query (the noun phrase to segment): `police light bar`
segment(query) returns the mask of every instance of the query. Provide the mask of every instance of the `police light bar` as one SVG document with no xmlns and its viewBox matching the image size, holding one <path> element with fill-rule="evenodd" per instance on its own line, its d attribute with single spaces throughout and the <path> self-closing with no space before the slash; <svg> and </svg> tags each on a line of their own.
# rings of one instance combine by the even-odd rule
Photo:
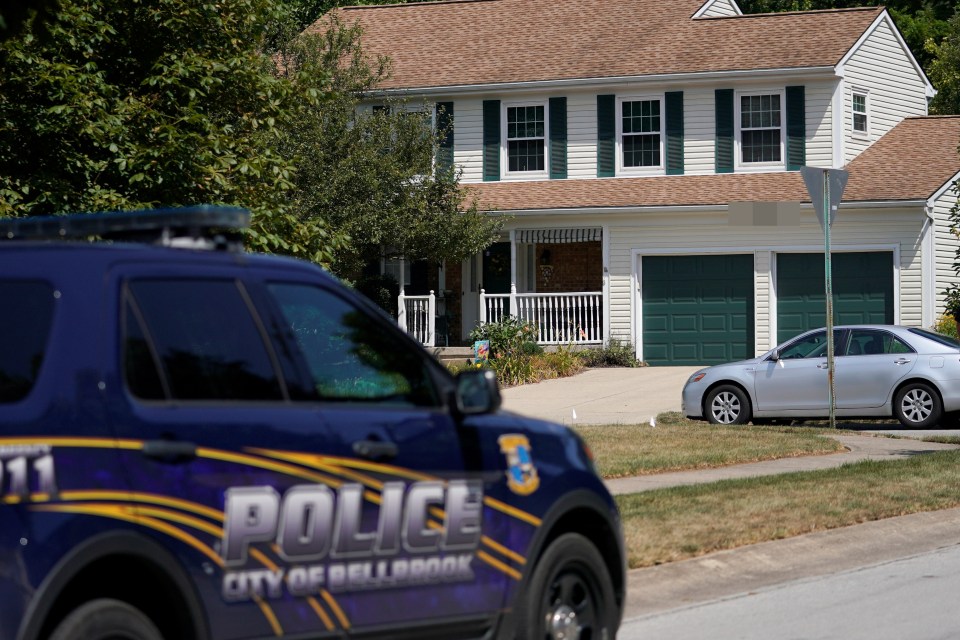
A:
<svg viewBox="0 0 960 640">
<path fill-rule="evenodd" d="M 176 208 L 34 217 L 0 220 L 0 239 L 13 240 L 41 240 L 102 238 L 107 239 L 148 242 L 169 246 L 203 248 L 228 245 L 227 235 L 236 240 L 241 231 L 250 225 L 250 212 L 243 208 L 201 205 Z"/>
</svg>

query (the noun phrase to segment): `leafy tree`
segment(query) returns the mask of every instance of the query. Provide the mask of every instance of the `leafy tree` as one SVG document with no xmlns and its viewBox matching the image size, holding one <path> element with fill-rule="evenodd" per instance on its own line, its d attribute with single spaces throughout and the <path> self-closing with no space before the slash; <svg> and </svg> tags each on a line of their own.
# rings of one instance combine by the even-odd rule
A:
<svg viewBox="0 0 960 640">
<path fill-rule="evenodd" d="M 24 215 L 207 203 L 239 204 L 253 209 L 254 219 L 250 242 L 255 249 L 287 252 L 328 263 L 340 242 L 320 220 L 297 220 L 284 195 L 293 185 L 294 163 L 277 151 L 276 141 L 295 110 L 290 110 L 291 87 L 274 73 L 274 65 L 262 46 L 270 26 L 282 23 L 285 15 L 272 0 L 225 0 L 217 4 L 185 3 L 175 0 L 64 0 L 42 39 L 30 28 L 0 44 L 0 215 Z"/>
<path fill-rule="evenodd" d="M 931 112 L 937 114 L 953 114 L 960 113 L 960 13 L 950 20 L 948 34 L 938 42 L 932 40 L 928 42 L 927 49 L 933 59 L 928 70 L 928 75 L 938 92 L 931 103 Z"/>
<path fill-rule="evenodd" d="M 459 174 L 433 161 L 443 131 L 431 132 L 432 103 L 409 103 L 384 98 L 374 109 L 362 107 L 363 99 L 389 72 L 388 60 L 365 57 L 360 46 L 361 31 L 331 16 L 324 33 L 299 37 L 281 52 L 283 74 L 303 93 L 323 93 L 325 98 L 320 108 L 302 110 L 285 131 L 281 146 L 283 155 L 299 158 L 299 169 L 293 180 L 292 196 L 299 219 L 321 219 L 350 238 L 349 244 L 336 253 L 333 270 L 343 277 L 357 278 L 364 264 L 379 258 L 384 248 L 410 259 L 458 262 L 489 245 L 503 223 L 478 211 L 477 206 L 459 186 Z"/>
</svg>

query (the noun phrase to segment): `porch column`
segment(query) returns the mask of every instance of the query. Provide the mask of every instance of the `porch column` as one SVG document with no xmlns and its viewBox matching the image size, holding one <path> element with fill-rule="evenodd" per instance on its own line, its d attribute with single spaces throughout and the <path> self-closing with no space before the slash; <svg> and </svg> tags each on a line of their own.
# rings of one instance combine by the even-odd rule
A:
<svg viewBox="0 0 960 640">
<path fill-rule="evenodd" d="M 602 230 L 601 242 L 602 252 L 602 307 L 603 311 L 602 316 L 602 340 L 604 346 L 609 346 L 610 336 L 610 316 L 611 312 L 610 297 L 610 275 L 609 271 L 610 257 L 610 234 L 608 225 L 603 225 Z"/>
<path fill-rule="evenodd" d="M 517 287 L 516 285 L 518 272 L 516 230 L 510 230 L 511 260 L 511 281 L 510 288 L 509 311 L 511 316 L 516 317 L 518 312 L 517 307 Z"/>
</svg>

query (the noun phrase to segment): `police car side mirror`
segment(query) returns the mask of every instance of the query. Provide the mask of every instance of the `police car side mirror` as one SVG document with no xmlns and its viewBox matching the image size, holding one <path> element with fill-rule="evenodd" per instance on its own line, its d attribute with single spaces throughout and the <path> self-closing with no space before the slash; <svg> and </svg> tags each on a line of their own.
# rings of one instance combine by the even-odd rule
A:
<svg viewBox="0 0 960 640">
<path fill-rule="evenodd" d="M 456 379 L 456 405 L 460 413 L 466 415 L 474 415 L 491 413 L 497 410 L 501 405 L 502 401 L 496 375 L 492 370 L 472 370 L 461 372 Z"/>
</svg>

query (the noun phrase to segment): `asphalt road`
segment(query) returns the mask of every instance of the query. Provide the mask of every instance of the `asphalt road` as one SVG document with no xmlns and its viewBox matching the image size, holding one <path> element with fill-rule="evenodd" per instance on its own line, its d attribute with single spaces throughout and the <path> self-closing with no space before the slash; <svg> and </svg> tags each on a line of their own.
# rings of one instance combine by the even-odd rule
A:
<svg viewBox="0 0 960 640">
<path fill-rule="evenodd" d="M 794 581 L 626 621 L 618 635 L 621 640 L 701 640 L 707 638 L 714 640 L 853 640 L 953 640 L 960 637 L 960 611 L 956 606 L 956 595 L 960 593 L 960 543 L 948 547 L 857 569 Z"/>
</svg>

